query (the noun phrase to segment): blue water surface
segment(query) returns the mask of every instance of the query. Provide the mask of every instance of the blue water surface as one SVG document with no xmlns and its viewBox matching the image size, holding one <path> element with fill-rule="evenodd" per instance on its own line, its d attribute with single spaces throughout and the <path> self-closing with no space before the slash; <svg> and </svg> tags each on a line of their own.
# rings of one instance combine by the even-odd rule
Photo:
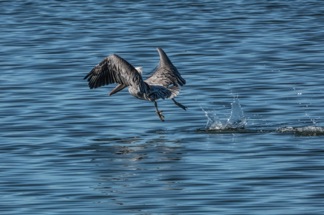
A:
<svg viewBox="0 0 324 215">
<path fill-rule="evenodd" d="M 295 1 L 243 1 L 239 0 L 219 1 L 90 1 L 0 1 L 0 69 L 0 141 L 0 214 L 11 214 L 178 214 L 324 214 L 323 106 L 324 100 L 324 3 L 315 0 Z M 167 121 L 161 122 L 156 114 L 153 103 L 135 99 L 125 90 L 109 97 L 113 85 L 90 90 L 83 77 L 108 54 L 117 53 L 135 66 L 143 66 L 145 78 L 160 61 L 155 47 L 162 47 L 187 82 L 177 99 L 189 109 L 184 111 L 168 100 L 157 102 Z M 237 118 L 245 122 L 239 129 L 215 126 L 235 123 Z"/>
</svg>

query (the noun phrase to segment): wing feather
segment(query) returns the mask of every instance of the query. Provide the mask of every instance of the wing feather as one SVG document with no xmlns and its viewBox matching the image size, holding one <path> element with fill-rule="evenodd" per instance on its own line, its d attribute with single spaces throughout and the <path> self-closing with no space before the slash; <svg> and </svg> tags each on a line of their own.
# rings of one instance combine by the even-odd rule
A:
<svg viewBox="0 0 324 215">
<path fill-rule="evenodd" d="M 130 64 L 125 60 L 119 56 L 114 54 L 107 57 L 101 62 L 92 69 L 83 79 L 87 79 L 88 83 L 90 89 L 95 88 L 114 83 L 116 83 L 127 86 L 135 86 L 137 85 L 141 87 L 144 86 L 143 80 L 141 74 Z"/>
<path fill-rule="evenodd" d="M 182 86 L 186 84 L 186 82 L 181 76 L 177 69 L 172 63 L 166 54 L 162 49 L 163 48 L 157 48 L 160 58 L 159 64 L 158 65 L 153 72 L 153 73 L 149 78 L 144 81 L 148 83 L 148 84 L 155 85 L 161 85 L 159 86 L 169 87 L 170 85 L 177 86 Z"/>
</svg>

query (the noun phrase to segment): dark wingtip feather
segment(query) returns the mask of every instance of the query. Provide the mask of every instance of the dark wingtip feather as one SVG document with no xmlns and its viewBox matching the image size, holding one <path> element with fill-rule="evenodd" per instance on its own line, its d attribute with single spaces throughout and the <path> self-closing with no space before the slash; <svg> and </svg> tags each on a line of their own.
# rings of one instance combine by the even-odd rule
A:
<svg viewBox="0 0 324 215">
<path fill-rule="evenodd" d="M 88 78 L 90 76 L 91 72 L 87 74 L 83 79 L 84 80 Z"/>
</svg>

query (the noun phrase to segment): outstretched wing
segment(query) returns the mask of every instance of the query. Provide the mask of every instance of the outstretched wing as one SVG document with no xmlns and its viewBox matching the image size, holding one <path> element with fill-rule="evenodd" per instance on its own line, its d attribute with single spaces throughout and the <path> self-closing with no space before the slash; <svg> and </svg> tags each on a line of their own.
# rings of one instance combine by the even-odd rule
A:
<svg viewBox="0 0 324 215">
<path fill-rule="evenodd" d="M 130 64 L 125 60 L 119 56 L 114 54 L 107 57 L 101 62 L 92 69 L 83 79 L 87 79 L 90 89 L 95 88 L 114 83 L 120 84 L 115 88 L 115 91 L 118 87 L 118 91 L 128 86 L 134 86 L 139 85 L 141 92 L 146 90 L 140 88 L 144 88 L 144 84 L 140 73 Z"/>
<path fill-rule="evenodd" d="M 186 81 L 182 78 L 180 74 L 176 68 L 165 53 L 161 48 L 157 48 L 160 58 L 159 64 L 158 65 L 153 72 L 153 73 L 149 78 L 144 81 L 148 83 L 149 84 L 154 85 L 158 85 L 166 87 L 169 87 L 170 85 L 177 86 L 182 86 L 186 84 Z"/>
</svg>

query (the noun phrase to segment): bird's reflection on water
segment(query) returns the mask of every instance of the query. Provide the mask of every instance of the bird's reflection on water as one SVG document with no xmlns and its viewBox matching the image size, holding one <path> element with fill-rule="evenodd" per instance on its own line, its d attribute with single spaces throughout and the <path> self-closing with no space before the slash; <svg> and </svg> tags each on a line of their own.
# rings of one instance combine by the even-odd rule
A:
<svg viewBox="0 0 324 215">
<path fill-rule="evenodd" d="M 93 144 L 89 148 L 92 152 L 92 158 L 91 163 L 95 166 L 94 171 L 98 182 L 95 188 L 105 195 L 109 196 L 114 205 L 128 205 L 128 210 L 137 205 L 151 204 L 147 198 L 147 195 L 158 196 L 161 190 L 169 190 L 171 196 L 173 191 L 185 189 L 180 184 L 186 177 L 182 170 L 182 144 L 180 140 L 171 140 L 163 135 L 147 140 L 138 137 L 118 138 L 111 138 L 96 139 Z M 142 193 L 138 192 L 139 188 L 144 191 Z M 130 198 L 134 200 L 131 203 Z"/>
</svg>

